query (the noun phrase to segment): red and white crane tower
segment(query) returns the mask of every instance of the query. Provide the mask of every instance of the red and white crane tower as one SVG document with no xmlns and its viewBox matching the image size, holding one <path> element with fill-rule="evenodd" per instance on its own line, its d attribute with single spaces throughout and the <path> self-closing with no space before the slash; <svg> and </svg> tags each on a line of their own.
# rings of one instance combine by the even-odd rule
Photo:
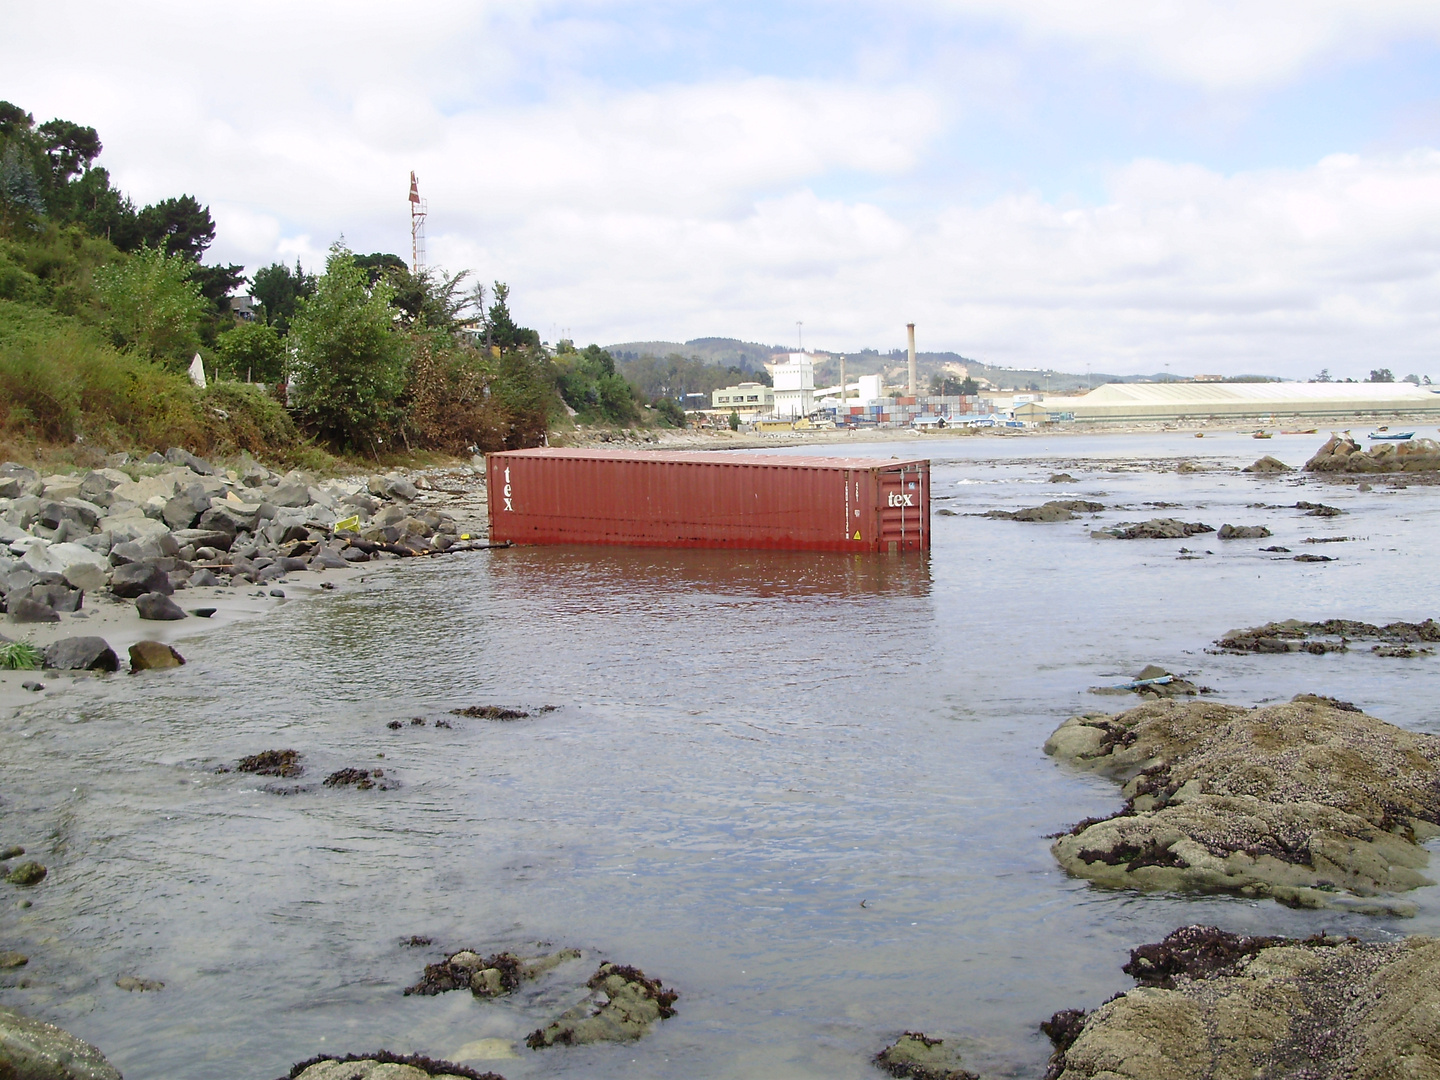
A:
<svg viewBox="0 0 1440 1080">
<path fill-rule="evenodd" d="M 412 273 L 418 275 L 425 263 L 425 238 L 424 225 L 427 214 L 427 202 L 419 195 L 417 174 L 412 170 L 410 174 L 410 186 L 409 197 L 411 217 L 412 247 Z"/>
</svg>

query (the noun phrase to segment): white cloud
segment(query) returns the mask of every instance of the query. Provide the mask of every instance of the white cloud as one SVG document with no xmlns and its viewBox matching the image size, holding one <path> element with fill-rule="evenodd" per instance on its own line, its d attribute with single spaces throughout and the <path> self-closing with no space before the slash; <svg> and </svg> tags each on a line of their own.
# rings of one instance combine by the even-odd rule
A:
<svg viewBox="0 0 1440 1080">
<path fill-rule="evenodd" d="M 64 22 L 68 48 L 12 53 L 0 93 L 38 112 L 96 124 L 115 180 L 142 202 L 188 190 L 212 206 L 220 230 L 212 257 L 256 267 L 277 258 L 318 268 L 330 242 L 343 233 L 355 249 L 409 253 L 407 173 L 416 168 L 429 201 L 431 262 L 511 282 L 517 315 L 548 334 L 559 325 L 587 342 L 729 334 L 782 342 L 803 318 L 809 340 L 844 348 L 897 345 L 912 318 L 925 345 L 1022 365 L 1120 370 L 1262 370 L 1306 376 L 1321 366 L 1363 374 L 1372 365 L 1427 372 L 1440 341 L 1440 156 L 1333 156 L 1304 169 L 1223 174 L 1193 164 L 1139 160 L 1113 171 L 1101 206 L 1074 206 L 1020 190 L 978 204 L 946 189 L 920 199 L 911 184 L 950 129 L 954 104 L 877 51 L 865 77 L 802 78 L 728 73 L 703 80 L 614 86 L 569 71 L 570 59 L 613 44 L 617 28 L 597 18 L 544 24 L 537 5 L 286 5 L 264 0 L 239 22 L 212 9 L 149 1 L 112 20 L 77 0 L 7 13 L 18 38 L 40 40 Z M 1048 0 L 948 0 L 949 11 L 1014 23 L 1031 37 L 1077 42 L 1104 59 L 1227 90 L 1287 77 L 1317 59 L 1440 28 L 1440 8 L 1397 0 L 1227 3 L 1216 0 L 1068 5 Z M 1020 92 L 1024 62 L 993 50 L 975 80 Z"/>
<path fill-rule="evenodd" d="M 1392 42 L 1422 37 L 1440 40 L 1440 6 L 1430 0 L 916 0 L 921 6 L 965 17 L 980 17 L 1016 27 L 1028 37 L 1080 43 L 1097 61 L 1127 65 L 1164 79 L 1196 84 L 1211 90 L 1245 89 L 1287 83 L 1315 62 L 1334 58 L 1349 59 L 1368 56 Z"/>
<path fill-rule="evenodd" d="M 1072 370 L 1159 371 L 1269 372 L 1308 377 L 1322 366 L 1358 375 L 1377 365 L 1440 376 L 1440 152 L 1420 152 L 1392 158 L 1331 157 L 1306 170 L 1257 172 L 1227 177 L 1193 166 L 1138 161 L 1113 175 L 1110 202 L 1090 209 L 1063 208 L 1033 195 L 1011 195 L 982 206 L 953 206 L 908 222 L 872 206 L 821 199 L 805 191 L 762 202 L 738 220 L 574 213 L 529 219 L 502 248 L 513 253 L 506 267 L 522 314 L 571 327 L 582 340 L 614 341 L 729 333 L 765 341 L 786 340 L 796 319 L 805 319 L 808 339 L 836 348 L 899 345 L 905 321 L 917 321 L 923 346 L 954 349 L 994 362 Z"/>
</svg>

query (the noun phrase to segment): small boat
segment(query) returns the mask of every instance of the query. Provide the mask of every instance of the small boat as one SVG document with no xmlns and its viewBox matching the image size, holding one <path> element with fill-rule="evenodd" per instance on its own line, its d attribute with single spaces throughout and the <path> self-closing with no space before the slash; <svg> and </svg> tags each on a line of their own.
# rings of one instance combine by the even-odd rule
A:
<svg viewBox="0 0 1440 1080">
<path fill-rule="evenodd" d="M 1271 433 L 1261 430 L 1253 433 L 1252 438 L 1259 439 L 1270 439 L 1273 437 Z"/>
<path fill-rule="evenodd" d="M 1309 429 L 1283 430 L 1280 434 L 1284 435 L 1312 435 L 1317 434 L 1318 429 L 1313 428 Z"/>
<path fill-rule="evenodd" d="M 1389 441 L 1402 441 L 1411 439 L 1415 435 L 1414 431 L 1395 432 L 1391 433 L 1383 429 L 1378 432 L 1371 432 L 1368 437 L 1370 440 Z"/>
</svg>

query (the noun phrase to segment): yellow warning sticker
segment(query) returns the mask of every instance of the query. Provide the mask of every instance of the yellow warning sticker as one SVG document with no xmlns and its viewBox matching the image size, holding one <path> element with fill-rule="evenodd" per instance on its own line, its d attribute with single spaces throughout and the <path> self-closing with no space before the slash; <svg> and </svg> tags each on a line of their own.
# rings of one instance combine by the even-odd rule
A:
<svg viewBox="0 0 1440 1080">
<path fill-rule="evenodd" d="M 862 539 L 860 531 L 857 530 L 854 535 L 854 539 L 858 541 Z"/>
</svg>

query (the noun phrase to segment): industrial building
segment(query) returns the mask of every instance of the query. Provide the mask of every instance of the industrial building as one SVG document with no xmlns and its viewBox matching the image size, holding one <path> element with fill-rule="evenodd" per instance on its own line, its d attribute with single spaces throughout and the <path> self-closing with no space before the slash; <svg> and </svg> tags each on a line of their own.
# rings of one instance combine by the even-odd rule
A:
<svg viewBox="0 0 1440 1080">
<path fill-rule="evenodd" d="M 789 354 L 787 362 L 774 365 L 770 369 L 774 385 L 774 403 L 773 414 L 778 418 L 798 418 L 807 416 L 815 409 L 814 359 L 808 354 L 801 352 Z"/>
<path fill-rule="evenodd" d="M 1103 385 L 1080 397 L 1050 396 L 1041 402 L 1048 413 L 1071 413 L 1076 421 L 1129 422 L 1269 421 L 1285 418 L 1337 419 L 1440 415 L 1440 388 L 1403 383 L 1247 383 L 1175 382 L 1171 383 L 1115 383 Z"/>
<path fill-rule="evenodd" d="M 754 414 L 770 415 L 774 410 L 775 395 L 772 387 L 756 382 L 745 382 L 740 384 L 716 390 L 712 394 L 712 408 L 725 411 L 734 411 L 743 416 Z"/>
</svg>

